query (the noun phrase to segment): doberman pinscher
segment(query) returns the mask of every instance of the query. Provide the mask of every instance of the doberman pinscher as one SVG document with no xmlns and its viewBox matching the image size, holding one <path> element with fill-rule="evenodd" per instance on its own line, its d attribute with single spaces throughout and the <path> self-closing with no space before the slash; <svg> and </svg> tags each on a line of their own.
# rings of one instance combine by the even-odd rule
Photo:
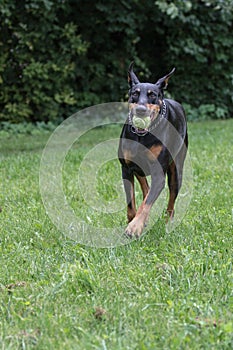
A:
<svg viewBox="0 0 233 350">
<path fill-rule="evenodd" d="M 158 197 L 165 185 L 165 178 L 167 173 L 169 192 L 169 200 L 167 209 L 168 217 L 172 220 L 174 213 L 174 204 L 182 183 L 182 178 L 183 166 L 186 155 L 188 145 L 187 126 L 185 114 L 182 106 L 176 101 L 169 99 L 164 99 L 164 90 L 167 86 L 169 78 L 174 73 L 175 67 L 170 73 L 158 80 L 155 84 L 149 83 L 141 83 L 133 70 L 133 61 L 129 68 L 128 75 L 129 89 L 129 114 L 121 132 L 118 154 L 122 167 L 122 176 L 126 193 L 128 225 L 126 229 L 126 234 L 130 237 L 140 237 L 144 227 L 148 220 L 150 210 L 153 204 Z M 136 212 L 134 188 L 134 175 L 139 182 L 143 196 L 143 201 Z M 151 175 L 151 186 L 149 187 L 146 176 Z"/>
</svg>

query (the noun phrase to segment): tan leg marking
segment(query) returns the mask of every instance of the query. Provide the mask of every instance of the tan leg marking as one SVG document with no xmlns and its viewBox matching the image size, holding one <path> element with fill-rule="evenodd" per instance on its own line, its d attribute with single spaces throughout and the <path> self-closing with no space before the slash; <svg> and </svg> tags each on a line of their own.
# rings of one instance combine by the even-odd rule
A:
<svg viewBox="0 0 233 350">
<path fill-rule="evenodd" d="M 176 168 L 174 160 L 170 165 L 169 167 L 171 174 L 170 186 L 169 191 L 169 200 L 167 210 L 168 215 L 170 219 L 172 219 L 174 215 L 174 205 L 177 194 L 176 196 L 176 185 L 177 187 L 176 180 Z"/>
<path fill-rule="evenodd" d="M 129 237 L 133 237 L 134 235 L 137 239 L 138 238 L 140 237 L 145 226 L 148 220 L 149 214 L 151 207 L 151 205 L 145 204 L 146 197 L 142 204 L 139 208 L 135 217 L 128 225 L 126 229 L 126 233 Z"/>
<path fill-rule="evenodd" d="M 140 176 L 136 174 L 136 177 L 140 185 L 143 195 L 143 199 L 145 198 L 149 190 L 149 187 L 146 177 L 142 176 Z"/>
</svg>

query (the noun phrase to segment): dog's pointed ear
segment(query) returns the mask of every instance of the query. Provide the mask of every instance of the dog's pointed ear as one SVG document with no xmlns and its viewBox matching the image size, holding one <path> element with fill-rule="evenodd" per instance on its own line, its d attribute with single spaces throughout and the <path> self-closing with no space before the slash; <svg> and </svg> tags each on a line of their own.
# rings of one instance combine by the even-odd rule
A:
<svg viewBox="0 0 233 350">
<path fill-rule="evenodd" d="M 167 85 L 168 85 L 168 81 L 171 76 L 175 71 L 175 68 L 173 68 L 171 72 L 165 76 L 159 79 L 156 83 L 157 86 L 161 89 L 166 89 Z"/>
<path fill-rule="evenodd" d="M 133 70 L 134 62 L 135 61 L 131 62 L 131 63 L 128 70 L 128 82 L 131 89 L 134 85 L 135 85 L 139 83 L 140 83 L 140 82 Z"/>
</svg>

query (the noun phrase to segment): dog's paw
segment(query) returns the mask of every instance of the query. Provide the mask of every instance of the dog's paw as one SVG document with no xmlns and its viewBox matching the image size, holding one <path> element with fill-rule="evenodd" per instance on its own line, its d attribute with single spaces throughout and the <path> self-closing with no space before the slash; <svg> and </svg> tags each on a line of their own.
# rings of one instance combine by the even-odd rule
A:
<svg viewBox="0 0 233 350">
<path fill-rule="evenodd" d="M 175 212 L 173 208 L 173 210 L 169 210 L 167 209 L 166 224 L 172 224 L 174 220 L 174 214 Z"/>
<path fill-rule="evenodd" d="M 125 231 L 126 235 L 130 238 L 134 238 L 132 237 L 138 238 L 140 237 L 144 228 L 145 224 L 143 221 L 138 218 L 134 218 L 128 225 Z"/>
</svg>

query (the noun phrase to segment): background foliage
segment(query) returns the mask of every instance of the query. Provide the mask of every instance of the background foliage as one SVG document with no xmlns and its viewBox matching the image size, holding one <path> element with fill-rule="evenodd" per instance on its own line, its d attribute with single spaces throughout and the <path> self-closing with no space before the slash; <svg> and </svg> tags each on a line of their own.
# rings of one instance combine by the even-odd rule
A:
<svg viewBox="0 0 233 350">
<path fill-rule="evenodd" d="M 135 59 L 137 74 L 143 79 L 155 81 L 170 70 L 174 66 L 178 67 L 176 73 L 170 84 L 172 96 L 185 104 L 189 119 L 230 117 L 233 113 L 232 100 L 233 71 L 232 66 L 233 57 L 232 40 L 233 0 L 200 0 L 195 2 L 179 0 L 171 1 L 160 0 L 143 2 L 136 0 L 103 1 L 97 0 L 93 3 L 79 0 L 1 0 L 0 7 L 0 122 L 8 121 L 16 123 L 24 121 L 55 121 L 67 117 L 72 113 L 85 107 L 99 103 L 126 100 L 127 87 L 126 73 L 130 60 Z"/>
</svg>

